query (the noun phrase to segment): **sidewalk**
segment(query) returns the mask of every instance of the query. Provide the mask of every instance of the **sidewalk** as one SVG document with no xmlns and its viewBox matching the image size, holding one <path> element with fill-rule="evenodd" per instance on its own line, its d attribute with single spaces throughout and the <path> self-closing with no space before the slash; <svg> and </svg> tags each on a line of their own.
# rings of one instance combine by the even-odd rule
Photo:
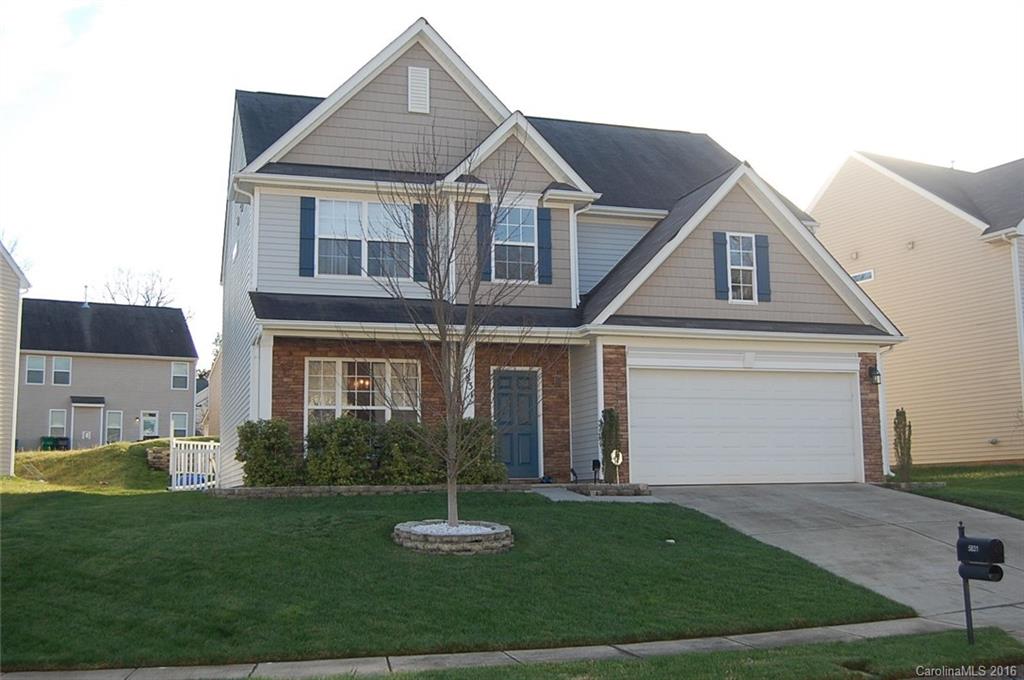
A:
<svg viewBox="0 0 1024 680">
<path fill-rule="evenodd" d="M 468 667 L 595 660 L 621 660 L 709 651 L 759 649 L 823 642 L 850 641 L 869 638 L 946 631 L 960 627 L 953 624 L 922 618 L 905 619 L 705 638 L 563 648 L 357 658 L 304 661 L 289 661 L 215 666 L 163 667 L 67 671 L 34 671 L 3 674 L 4 680 L 227 680 L 257 678 L 297 680 L 336 675 L 359 676 L 385 675 L 393 673 Z"/>
</svg>

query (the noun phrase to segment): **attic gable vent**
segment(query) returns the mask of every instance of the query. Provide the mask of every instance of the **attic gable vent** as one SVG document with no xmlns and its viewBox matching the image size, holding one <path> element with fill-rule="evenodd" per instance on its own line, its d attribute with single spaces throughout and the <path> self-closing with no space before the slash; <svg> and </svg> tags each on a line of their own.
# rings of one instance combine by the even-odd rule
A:
<svg viewBox="0 0 1024 680">
<path fill-rule="evenodd" d="M 409 66 L 408 69 L 408 108 L 409 112 L 420 113 L 429 113 L 430 93 L 429 68 Z"/>
</svg>

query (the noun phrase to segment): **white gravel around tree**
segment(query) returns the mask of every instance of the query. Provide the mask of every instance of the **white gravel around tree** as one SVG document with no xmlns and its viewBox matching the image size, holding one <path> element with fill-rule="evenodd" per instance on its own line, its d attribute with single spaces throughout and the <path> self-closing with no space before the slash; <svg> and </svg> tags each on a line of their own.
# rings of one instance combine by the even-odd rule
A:
<svg viewBox="0 0 1024 680">
<path fill-rule="evenodd" d="M 419 534 L 440 536 L 445 535 L 480 535 L 494 533 L 498 530 L 493 527 L 470 524 L 463 522 L 454 527 L 448 526 L 447 522 L 442 522 L 418 524 L 408 527 L 408 531 Z"/>
</svg>

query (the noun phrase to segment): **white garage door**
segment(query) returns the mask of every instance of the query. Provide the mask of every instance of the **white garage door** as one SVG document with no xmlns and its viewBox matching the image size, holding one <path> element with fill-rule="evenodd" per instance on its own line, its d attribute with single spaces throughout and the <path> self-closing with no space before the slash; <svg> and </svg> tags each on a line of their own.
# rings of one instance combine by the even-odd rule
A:
<svg viewBox="0 0 1024 680">
<path fill-rule="evenodd" d="M 856 374 L 719 370 L 635 369 L 630 370 L 630 481 L 653 484 L 686 484 L 847 482 L 860 480 L 857 392 Z"/>
</svg>

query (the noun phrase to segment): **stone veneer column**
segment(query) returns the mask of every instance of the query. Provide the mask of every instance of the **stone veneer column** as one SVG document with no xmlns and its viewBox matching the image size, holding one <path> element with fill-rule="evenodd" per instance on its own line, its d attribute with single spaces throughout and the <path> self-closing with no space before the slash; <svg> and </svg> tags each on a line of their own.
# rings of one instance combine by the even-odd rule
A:
<svg viewBox="0 0 1024 680">
<path fill-rule="evenodd" d="M 875 483 L 884 481 L 883 452 L 880 423 L 879 386 L 874 383 L 869 374 L 870 369 L 876 366 L 876 355 L 872 353 L 859 353 L 860 362 L 859 371 L 862 430 L 862 440 L 865 482 Z"/>
<path fill-rule="evenodd" d="M 603 350 L 603 409 L 613 408 L 618 412 L 620 427 L 620 441 L 619 448 L 623 456 L 623 461 L 619 469 L 619 482 L 624 483 L 630 482 L 629 469 L 629 455 L 628 444 L 629 440 L 628 385 L 628 374 L 626 364 L 626 347 L 621 345 L 604 345 Z M 609 469 L 606 473 L 606 481 L 614 482 L 614 471 Z"/>
</svg>

